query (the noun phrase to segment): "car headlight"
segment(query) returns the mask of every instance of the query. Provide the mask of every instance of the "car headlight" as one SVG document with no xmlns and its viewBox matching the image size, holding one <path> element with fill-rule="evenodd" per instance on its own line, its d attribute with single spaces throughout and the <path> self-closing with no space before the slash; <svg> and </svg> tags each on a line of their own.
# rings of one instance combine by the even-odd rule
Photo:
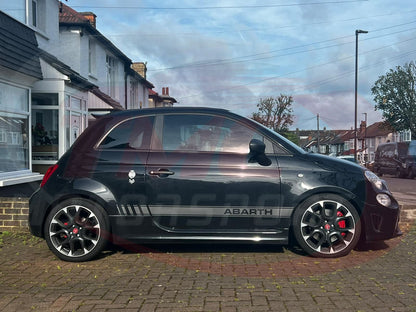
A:
<svg viewBox="0 0 416 312">
<path fill-rule="evenodd" d="M 378 177 L 377 175 L 372 172 L 368 170 L 365 171 L 365 176 L 369 182 L 371 182 L 377 189 L 382 190 L 383 190 L 384 186 L 383 180 Z"/>
</svg>

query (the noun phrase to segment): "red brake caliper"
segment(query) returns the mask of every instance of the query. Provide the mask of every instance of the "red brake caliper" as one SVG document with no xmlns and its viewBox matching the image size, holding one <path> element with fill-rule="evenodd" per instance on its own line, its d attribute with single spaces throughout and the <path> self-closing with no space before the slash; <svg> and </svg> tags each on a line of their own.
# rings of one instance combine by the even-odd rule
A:
<svg viewBox="0 0 416 312">
<path fill-rule="evenodd" d="M 338 225 L 340 229 L 344 229 L 346 228 L 346 224 L 345 220 L 342 220 L 338 222 Z M 344 216 L 342 212 L 340 211 L 337 212 L 337 217 L 342 217 Z M 341 235 L 344 236 L 347 234 L 344 232 L 342 232 Z"/>
</svg>

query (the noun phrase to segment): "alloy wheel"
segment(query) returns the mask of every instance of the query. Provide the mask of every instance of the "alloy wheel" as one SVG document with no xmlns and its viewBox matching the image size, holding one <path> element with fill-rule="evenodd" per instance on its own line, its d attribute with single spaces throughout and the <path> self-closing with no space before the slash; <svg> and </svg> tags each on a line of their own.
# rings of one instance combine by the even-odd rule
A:
<svg viewBox="0 0 416 312">
<path fill-rule="evenodd" d="M 343 256 L 349 253 L 357 244 L 361 233 L 361 225 L 358 214 L 355 209 L 349 202 L 338 196 L 330 194 L 324 194 L 319 196 L 315 196 L 311 198 L 296 210 L 294 216 L 294 233 L 298 242 L 305 251 L 312 256 L 323 257 L 334 257 Z"/>
<path fill-rule="evenodd" d="M 49 229 L 48 234 L 54 249 L 63 255 L 71 258 L 84 256 L 90 253 L 97 245 L 101 237 L 101 228 L 99 219 L 95 213 L 89 208 L 79 205 L 74 204 L 60 209 L 54 214 L 49 224 Z"/>
</svg>

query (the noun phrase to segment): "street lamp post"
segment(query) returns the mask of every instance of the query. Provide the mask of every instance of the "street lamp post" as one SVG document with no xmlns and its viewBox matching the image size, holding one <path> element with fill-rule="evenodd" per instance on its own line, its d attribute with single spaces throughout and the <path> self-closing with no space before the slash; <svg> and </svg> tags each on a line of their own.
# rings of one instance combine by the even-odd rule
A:
<svg viewBox="0 0 416 312">
<path fill-rule="evenodd" d="M 364 34 L 368 33 L 368 31 L 362 30 L 357 30 L 355 31 L 356 41 L 355 62 L 355 111 L 354 132 L 354 158 L 357 162 L 357 98 L 358 78 L 358 35 L 360 34 Z"/>
<path fill-rule="evenodd" d="M 367 165 L 368 155 L 366 140 L 367 138 L 367 113 L 363 113 L 365 116 L 365 122 L 364 139 L 363 149 L 364 153 L 364 160 L 365 166 Z"/>
</svg>

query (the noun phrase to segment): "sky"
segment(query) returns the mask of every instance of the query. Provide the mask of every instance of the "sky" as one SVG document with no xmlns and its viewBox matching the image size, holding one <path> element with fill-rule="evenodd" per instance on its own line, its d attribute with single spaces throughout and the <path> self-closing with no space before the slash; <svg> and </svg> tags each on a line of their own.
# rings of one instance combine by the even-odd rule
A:
<svg viewBox="0 0 416 312">
<path fill-rule="evenodd" d="M 133 61 L 147 63 L 147 79 L 155 86 L 154 90 L 162 94 L 162 87 L 169 87 L 170 95 L 178 101 L 177 106 L 200 106 L 225 108 L 247 117 L 256 111 L 259 100 L 271 97 L 277 97 L 281 94 L 293 96 L 294 122 L 291 129 L 299 128 L 303 130 L 316 129 L 319 116 L 319 129 L 350 129 L 354 128 L 355 108 L 355 74 L 356 30 L 364 30 L 369 32 L 358 35 L 358 88 L 357 114 L 358 124 L 367 118 L 368 125 L 382 120 L 381 111 L 375 111 L 371 88 L 380 76 L 384 75 L 390 70 L 416 60 L 416 2 L 412 0 L 261 0 L 94 0 L 67 0 L 66 4 L 79 12 L 90 11 L 97 15 L 97 29 Z"/>
</svg>

